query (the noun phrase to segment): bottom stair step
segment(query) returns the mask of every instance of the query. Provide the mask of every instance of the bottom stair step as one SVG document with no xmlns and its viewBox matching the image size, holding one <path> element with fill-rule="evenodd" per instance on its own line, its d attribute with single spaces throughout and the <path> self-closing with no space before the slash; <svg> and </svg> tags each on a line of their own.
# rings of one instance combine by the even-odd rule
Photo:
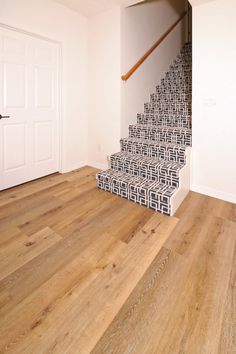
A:
<svg viewBox="0 0 236 354">
<path fill-rule="evenodd" d="M 97 185 L 99 188 L 117 195 L 130 200 L 154 210 L 162 213 L 166 215 L 172 215 L 171 203 L 171 199 L 177 189 L 159 182 L 148 181 L 148 180 L 143 178 L 131 176 L 132 175 L 122 172 L 117 172 L 110 169 L 106 171 L 97 174 Z"/>
</svg>

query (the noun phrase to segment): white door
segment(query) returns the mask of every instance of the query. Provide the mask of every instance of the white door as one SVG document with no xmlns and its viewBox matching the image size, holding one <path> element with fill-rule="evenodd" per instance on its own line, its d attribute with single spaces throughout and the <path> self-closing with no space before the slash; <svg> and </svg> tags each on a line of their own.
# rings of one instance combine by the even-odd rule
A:
<svg viewBox="0 0 236 354">
<path fill-rule="evenodd" d="M 58 67 L 59 49 L 57 44 L 36 38 L 11 30 L 0 28 L 0 189 L 5 189 L 40 177 L 59 171 L 59 131 L 58 88 Z"/>
</svg>

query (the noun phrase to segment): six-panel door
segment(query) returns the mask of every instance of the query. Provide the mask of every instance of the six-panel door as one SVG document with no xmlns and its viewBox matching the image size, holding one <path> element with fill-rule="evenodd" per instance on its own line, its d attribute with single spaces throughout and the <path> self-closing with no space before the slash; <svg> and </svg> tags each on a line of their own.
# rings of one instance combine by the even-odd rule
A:
<svg viewBox="0 0 236 354">
<path fill-rule="evenodd" d="M 0 119 L 0 189 L 4 189 L 41 177 L 59 171 L 59 128 L 58 89 L 59 50 L 58 45 L 48 41 L 32 37 L 18 32 L 0 28 L 0 115 L 11 117 Z"/>
</svg>

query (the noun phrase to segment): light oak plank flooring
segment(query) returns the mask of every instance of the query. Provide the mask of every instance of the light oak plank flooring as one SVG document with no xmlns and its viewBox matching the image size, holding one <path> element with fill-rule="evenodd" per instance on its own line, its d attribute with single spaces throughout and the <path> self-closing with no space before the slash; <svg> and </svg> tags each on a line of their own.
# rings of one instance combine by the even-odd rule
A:
<svg viewBox="0 0 236 354">
<path fill-rule="evenodd" d="M 236 205 L 191 192 L 174 217 L 167 217 L 98 189 L 95 180 L 96 168 L 85 167 L 79 170 L 64 175 L 56 174 L 4 191 L 0 193 L 0 353 L 45 354 L 130 354 L 134 353 L 141 354 L 232 354 L 236 352 Z"/>
</svg>

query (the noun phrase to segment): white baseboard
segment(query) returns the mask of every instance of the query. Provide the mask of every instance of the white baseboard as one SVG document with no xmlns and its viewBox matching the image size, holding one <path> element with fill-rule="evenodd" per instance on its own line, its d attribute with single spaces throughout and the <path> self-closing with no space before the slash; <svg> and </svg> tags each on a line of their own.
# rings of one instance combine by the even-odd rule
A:
<svg viewBox="0 0 236 354">
<path fill-rule="evenodd" d="M 108 164 L 104 163 L 101 163 L 90 161 L 86 164 L 89 166 L 102 170 L 107 170 L 108 168 Z"/>
<path fill-rule="evenodd" d="M 83 167 L 88 165 L 88 164 L 87 160 L 86 162 L 82 162 L 78 164 L 68 167 L 62 167 L 59 172 L 62 174 L 71 172 Z"/>
<path fill-rule="evenodd" d="M 69 173 L 70 172 L 86 166 L 88 166 L 96 168 L 102 170 L 107 170 L 109 168 L 107 164 L 97 163 L 99 162 L 85 161 L 87 162 L 82 162 L 73 166 L 69 167 L 62 168 L 59 172 L 63 174 L 65 173 Z"/>
<path fill-rule="evenodd" d="M 196 185 L 192 185 L 191 188 L 192 191 L 202 194 L 219 199 L 236 204 L 236 195 L 213 189 L 212 189 L 208 187 Z"/>
</svg>

